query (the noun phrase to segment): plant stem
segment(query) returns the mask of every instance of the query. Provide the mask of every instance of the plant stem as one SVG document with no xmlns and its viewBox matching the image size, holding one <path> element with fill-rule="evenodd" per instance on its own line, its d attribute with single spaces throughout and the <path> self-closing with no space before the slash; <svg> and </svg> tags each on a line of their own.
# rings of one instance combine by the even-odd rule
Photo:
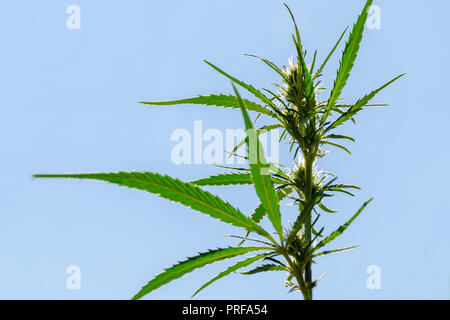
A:
<svg viewBox="0 0 450 320">
<path fill-rule="evenodd" d="M 305 157 L 305 176 L 306 184 L 304 193 L 307 207 L 312 208 L 310 205 L 313 200 L 312 197 L 313 175 L 312 174 L 314 158 L 307 155 Z M 305 300 L 312 300 L 312 289 L 310 286 L 312 282 L 312 277 L 311 262 L 307 262 L 305 269 L 305 282 L 307 287 L 306 292 Z M 309 212 L 307 212 L 304 231 L 305 243 L 309 243 L 311 240 L 312 229 L 311 222 L 311 209 L 309 209 Z"/>
</svg>

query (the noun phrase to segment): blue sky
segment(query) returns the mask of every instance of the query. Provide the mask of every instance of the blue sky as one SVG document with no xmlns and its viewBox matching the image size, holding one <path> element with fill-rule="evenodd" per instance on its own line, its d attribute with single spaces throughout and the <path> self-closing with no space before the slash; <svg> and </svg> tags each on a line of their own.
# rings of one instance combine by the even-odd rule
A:
<svg viewBox="0 0 450 320">
<path fill-rule="evenodd" d="M 266 67 L 241 53 L 261 54 L 279 64 L 285 64 L 294 51 L 290 36 L 293 27 L 281 1 L 117 1 L 21 1 L 2 2 L 0 13 L 1 65 L 0 178 L 0 299 L 128 299 L 156 274 L 178 261 L 210 248 L 222 247 L 234 243 L 220 237 L 235 230 L 206 216 L 147 193 L 92 181 L 38 180 L 30 178 L 33 173 L 135 171 L 157 171 L 187 180 L 218 172 L 216 168 L 206 165 L 176 165 L 171 162 L 171 133 L 178 128 L 192 130 L 194 121 L 202 119 L 204 128 L 242 128 L 240 112 L 209 107 L 181 106 L 171 108 L 141 106 L 136 101 L 174 99 L 203 94 L 231 91 L 230 83 L 201 61 L 206 58 L 242 79 L 262 88 L 278 78 Z M 357 125 L 347 125 L 341 130 L 356 137 L 357 141 L 351 145 L 352 157 L 337 149 L 319 164 L 322 169 L 335 172 L 341 182 L 361 185 L 363 189 L 355 198 L 337 197 L 329 203 L 341 213 L 323 216 L 328 233 L 346 220 L 367 198 L 374 196 L 375 200 L 345 234 L 332 245 L 337 247 L 360 244 L 357 250 L 322 258 L 314 270 L 314 278 L 326 272 L 314 294 L 317 299 L 448 299 L 450 294 L 450 223 L 448 193 L 448 119 L 450 111 L 445 98 L 449 83 L 448 1 L 374 1 L 381 9 L 381 30 L 366 30 L 361 50 L 344 95 L 351 102 L 400 73 L 408 72 L 407 76 L 378 96 L 376 102 L 392 104 L 389 108 L 367 110 L 357 117 Z M 354 22 L 363 5 L 361 0 L 288 1 L 300 27 L 305 48 L 318 49 L 320 61 L 324 58 L 344 28 Z M 287 294 L 282 282 L 284 274 L 267 274 L 258 276 L 231 275 L 198 295 L 198 299 L 295 299 L 297 294 Z M 220 263 L 195 272 L 148 295 L 151 299 L 184 299 L 228 264 Z M 258 203 L 255 193 L 250 187 L 210 189 L 244 211 L 249 213 Z M 81 10 L 81 30 L 69 30 L 66 26 L 68 5 L 78 5 Z M 66 287 L 67 269 L 72 264 L 81 268 L 81 290 L 70 290 Z M 381 290 L 368 290 L 366 268 L 375 264 L 381 269 Z M 324 83 L 332 85 L 340 51 L 325 69 Z M 295 214 L 293 207 L 283 207 L 287 219 Z M 289 165 L 293 160 L 284 152 L 280 158 Z"/>
</svg>

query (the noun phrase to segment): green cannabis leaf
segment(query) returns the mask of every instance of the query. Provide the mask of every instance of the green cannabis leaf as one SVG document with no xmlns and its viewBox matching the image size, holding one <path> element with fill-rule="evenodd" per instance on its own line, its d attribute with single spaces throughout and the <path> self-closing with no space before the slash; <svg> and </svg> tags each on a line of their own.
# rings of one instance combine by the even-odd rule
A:
<svg viewBox="0 0 450 320">
<path fill-rule="evenodd" d="M 128 172 L 76 174 L 36 174 L 35 178 L 67 178 L 99 180 L 148 192 L 178 203 L 237 228 L 244 233 L 227 236 L 239 240 L 236 246 L 204 252 L 168 268 L 148 282 L 132 299 L 139 299 L 166 284 L 188 273 L 218 261 L 243 256 L 242 260 L 236 262 L 195 291 L 194 296 L 215 282 L 244 268 L 252 266 L 248 271 L 239 272 L 244 275 L 254 275 L 262 272 L 279 271 L 286 273 L 285 285 L 290 287 L 289 292 L 300 291 L 304 299 L 313 299 L 313 290 L 320 279 L 312 280 L 312 265 L 319 257 L 356 248 L 352 247 L 324 250 L 322 249 L 343 233 L 373 199 L 366 201 L 348 221 L 327 236 L 324 235 L 324 227 L 320 228 L 320 217 L 338 213 L 324 202 L 327 198 L 337 193 L 354 197 L 352 191 L 361 189 L 356 185 L 335 183 L 336 178 L 332 174 L 317 170 L 316 161 L 326 155 L 325 146 L 335 147 L 351 154 L 350 149 L 341 142 L 354 142 L 355 138 L 334 131 L 348 121 L 356 122 L 355 116 L 366 107 L 386 106 L 382 104 L 368 104 L 381 91 L 404 75 L 400 75 L 364 96 L 354 103 L 341 104 L 343 89 L 347 83 L 361 44 L 368 13 L 373 0 L 368 0 L 348 36 L 333 86 L 326 101 L 319 101 L 319 93 L 325 89 L 320 79 L 327 64 L 345 36 L 346 28 L 325 59 L 315 71 L 317 52 L 313 54 L 312 62 L 308 65 L 306 52 L 303 48 L 298 27 L 291 10 L 285 5 L 293 21 L 295 32 L 292 37 L 297 57 L 289 60 L 287 66 L 278 66 L 267 59 L 253 55 L 246 55 L 257 59 L 274 71 L 279 78 L 275 85 L 275 92 L 268 89 L 258 89 L 230 75 L 209 61 L 204 62 L 231 81 L 235 94 L 216 94 L 163 102 L 139 102 L 143 104 L 159 106 L 193 104 L 240 109 L 247 135 L 230 151 L 231 155 L 241 148 L 246 147 L 248 164 L 247 168 L 229 168 L 231 172 L 221 173 L 189 182 L 184 182 L 168 176 L 150 172 Z M 252 185 L 260 202 L 253 212 L 245 213 L 201 187 L 224 186 L 231 188 L 238 185 Z M 267 161 L 258 135 L 276 129 L 282 129 L 280 140 L 286 142 L 297 161 L 293 168 Z M 298 209 L 298 215 L 292 224 L 283 227 L 280 201 L 290 198 Z M 255 121 L 261 116 L 269 116 L 272 124 L 255 129 Z M 242 98 L 236 86 L 247 91 L 257 102 Z M 270 222 L 271 231 L 264 229 L 260 224 L 265 216 Z M 252 122 L 248 110 L 257 115 L 256 120 Z M 252 242 L 255 246 L 242 246 L 245 241 Z"/>
</svg>

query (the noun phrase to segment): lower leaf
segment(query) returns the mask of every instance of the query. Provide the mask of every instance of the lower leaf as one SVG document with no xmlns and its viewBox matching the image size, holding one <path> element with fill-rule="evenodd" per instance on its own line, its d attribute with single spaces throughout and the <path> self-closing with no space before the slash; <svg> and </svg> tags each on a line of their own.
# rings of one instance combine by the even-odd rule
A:
<svg viewBox="0 0 450 320">
<path fill-rule="evenodd" d="M 137 300 L 165 284 L 182 276 L 196 269 L 215 262 L 240 255 L 255 251 L 267 250 L 272 248 L 260 247 L 231 247 L 229 248 L 211 250 L 205 253 L 201 253 L 194 257 L 189 258 L 185 261 L 179 263 L 166 270 L 158 275 L 146 285 L 131 299 Z"/>
<path fill-rule="evenodd" d="M 193 297 L 199 293 L 202 290 L 214 282 L 224 277 L 237 270 L 247 266 L 257 261 L 262 259 L 268 255 L 266 254 L 263 254 L 252 257 L 251 257 L 237 263 L 221 273 L 206 283 L 195 292 L 192 296 Z"/>
</svg>

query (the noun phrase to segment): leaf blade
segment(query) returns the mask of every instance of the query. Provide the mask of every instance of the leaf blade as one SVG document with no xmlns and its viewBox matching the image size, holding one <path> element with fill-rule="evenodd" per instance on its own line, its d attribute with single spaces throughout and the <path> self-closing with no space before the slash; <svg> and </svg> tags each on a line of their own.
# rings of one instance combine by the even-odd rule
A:
<svg viewBox="0 0 450 320">
<path fill-rule="evenodd" d="M 271 264 L 266 264 L 245 272 L 241 272 L 241 274 L 246 275 L 250 275 L 263 272 L 272 271 L 287 271 L 287 269 L 285 267 L 277 265 Z"/>
<path fill-rule="evenodd" d="M 227 223 L 263 234 L 267 237 L 267 233 L 249 218 L 228 203 L 206 191 L 192 184 L 183 182 L 168 176 L 150 172 L 118 172 L 116 173 L 101 173 L 42 175 L 34 175 L 34 177 L 41 178 L 68 178 L 83 179 L 100 180 L 127 187 L 141 190 L 156 194 L 162 197 L 179 203 Z"/>
<path fill-rule="evenodd" d="M 373 199 L 374 198 L 371 198 L 363 204 L 357 212 L 343 225 L 342 225 L 336 230 L 318 244 L 315 249 L 316 250 L 324 246 L 330 242 L 334 240 L 344 232 L 348 227 L 360 214 L 364 209 Z"/>
<path fill-rule="evenodd" d="M 338 99 L 348 79 L 358 52 L 362 38 L 368 14 L 368 10 L 374 0 L 367 0 L 367 1 L 362 11 L 352 29 L 345 47 L 338 70 L 334 85 L 329 97 L 326 109 L 322 117 L 321 124 L 323 124 L 331 111 L 332 108 Z"/>
<path fill-rule="evenodd" d="M 351 155 L 351 153 L 349 149 L 339 144 L 324 140 L 323 141 L 322 139 L 321 144 L 325 144 L 333 146 L 341 149 L 345 151 Z"/>
<path fill-rule="evenodd" d="M 269 106 L 273 108 L 275 107 L 275 106 L 269 98 L 268 98 L 257 89 L 255 88 L 251 85 L 245 83 L 230 75 L 221 69 L 210 62 L 206 60 L 204 60 L 204 62 L 221 74 L 228 78 L 229 79 L 234 83 L 242 87 L 251 93 L 256 97 Z"/>
<path fill-rule="evenodd" d="M 318 77 L 319 77 L 321 73 L 325 67 L 331 57 L 337 48 L 342 39 L 346 32 L 348 28 L 348 26 L 341 35 L 337 42 L 334 46 L 331 51 L 326 58 L 322 64 L 314 75 L 312 79 L 313 81 Z"/>
<path fill-rule="evenodd" d="M 252 220 L 253 220 L 257 223 L 259 223 L 266 213 L 266 211 L 264 207 L 261 203 L 253 212 L 251 216 Z M 281 189 L 277 191 L 278 197 L 280 202 L 282 200 L 291 193 L 293 192 L 293 189 L 292 188 L 288 188 L 286 189 Z"/>
<path fill-rule="evenodd" d="M 335 253 L 345 251 L 354 249 L 358 247 L 357 244 L 356 246 L 352 246 L 344 248 L 342 248 L 331 250 L 324 251 L 319 253 L 315 254 L 312 256 L 313 258 L 326 255 Z"/>
<path fill-rule="evenodd" d="M 252 177 L 251 179 L 251 174 L 247 173 L 226 173 L 220 174 L 210 176 L 206 178 L 196 180 L 190 182 L 193 184 L 199 186 L 214 186 L 237 185 L 246 185 L 253 184 Z"/>
<path fill-rule="evenodd" d="M 201 96 L 195 97 L 182 99 L 169 101 L 159 101 L 155 102 L 151 101 L 139 101 L 140 104 L 150 105 L 165 106 L 171 105 L 192 104 L 199 105 L 216 106 L 228 108 L 240 108 L 236 97 L 231 95 L 217 94 L 210 94 L 212 95 L 205 96 L 199 95 Z M 275 114 L 269 110 L 254 102 L 246 99 L 244 99 L 247 106 L 249 110 L 260 113 L 268 115 L 272 117 L 276 118 Z"/>
<path fill-rule="evenodd" d="M 172 281 L 194 270 L 209 264 L 229 258 L 255 251 L 264 250 L 268 248 L 260 247 L 244 247 L 234 248 L 230 248 L 218 249 L 209 251 L 190 258 L 171 267 L 156 276 L 143 287 L 131 300 L 138 300 L 147 294 Z"/>
<path fill-rule="evenodd" d="M 256 163 L 253 163 L 251 155 L 249 163 L 256 192 L 264 206 L 268 215 L 269 219 L 277 232 L 281 240 L 283 236 L 278 196 L 275 190 L 274 184 L 269 174 L 263 174 L 261 163 L 266 163 L 263 151 L 257 136 L 252 139 L 250 138 L 246 141 L 250 152 L 252 148 L 251 144 L 256 143 Z M 253 126 L 246 109 L 244 102 L 240 98 L 240 96 L 237 90 L 233 85 L 235 92 L 240 104 L 248 136 L 250 137 L 251 130 L 253 130 Z"/>
<path fill-rule="evenodd" d="M 255 262 L 264 258 L 267 254 L 262 254 L 256 256 L 245 259 L 228 268 L 215 277 L 210 280 L 199 288 L 192 296 L 191 299 L 195 296 L 201 291 L 216 281 L 228 275 L 233 272 L 249 265 Z"/>
<path fill-rule="evenodd" d="M 328 131 L 337 127 L 352 117 L 365 106 L 367 106 L 367 103 L 377 94 L 385 88 L 399 79 L 405 75 L 405 73 L 403 73 L 389 81 L 377 89 L 374 90 L 359 100 L 339 117 L 327 127 L 324 131 L 324 133 L 328 132 Z"/>
</svg>

